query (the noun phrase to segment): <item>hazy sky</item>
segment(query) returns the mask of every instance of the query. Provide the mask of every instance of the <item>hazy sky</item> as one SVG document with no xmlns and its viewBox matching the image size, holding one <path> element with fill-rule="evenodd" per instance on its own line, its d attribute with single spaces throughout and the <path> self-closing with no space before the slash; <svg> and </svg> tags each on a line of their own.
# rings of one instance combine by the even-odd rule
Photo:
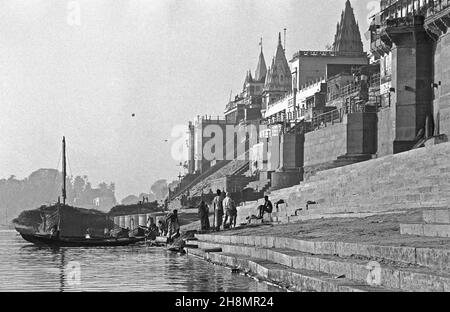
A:
<svg viewBox="0 0 450 312">
<path fill-rule="evenodd" d="M 278 32 L 287 27 L 287 54 L 289 59 L 297 49 L 322 49 L 332 41 L 345 0 L 83 0 L 75 1 L 53 0 L 0 0 L 0 127 L 2 135 L 0 139 L 0 179 L 13 174 L 22 179 L 38 168 L 55 168 L 60 158 L 60 138 L 65 135 L 68 143 L 69 173 L 76 175 L 88 175 L 94 184 L 103 181 L 116 183 L 118 200 L 131 193 L 148 192 L 153 182 L 160 178 L 174 179 L 178 174 L 177 162 L 170 157 L 172 139 L 170 134 L 174 126 L 186 123 L 199 114 L 222 115 L 231 90 L 235 93 L 241 91 L 247 69 L 255 70 L 259 49 L 259 38 L 263 37 L 266 63 L 270 63 L 276 48 Z M 367 27 L 367 19 L 379 1 L 353 0 L 352 4 L 358 19 L 363 39 Z"/>
</svg>

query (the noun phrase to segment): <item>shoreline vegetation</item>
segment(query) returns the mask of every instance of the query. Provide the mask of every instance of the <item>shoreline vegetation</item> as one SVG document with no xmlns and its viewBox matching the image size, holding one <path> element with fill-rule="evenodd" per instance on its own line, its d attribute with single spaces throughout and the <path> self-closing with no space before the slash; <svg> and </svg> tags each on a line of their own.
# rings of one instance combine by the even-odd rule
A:
<svg viewBox="0 0 450 312">
<path fill-rule="evenodd" d="M 157 209 L 158 203 L 166 198 L 169 191 L 167 181 L 165 180 L 159 180 L 152 184 L 148 193 L 142 193 L 138 196 L 134 195 L 127 196 L 120 201 L 116 200 L 116 191 L 115 184 L 102 182 L 97 185 L 92 184 L 87 176 L 68 176 L 66 179 L 66 204 L 75 207 L 91 209 L 96 209 L 105 213 L 111 212 L 116 216 L 122 213 L 126 215 L 129 211 L 123 212 L 123 209 L 128 210 L 134 210 L 130 214 L 135 213 L 137 211 L 144 213 L 152 212 Z M 22 179 L 12 175 L 8 178 L 0 178 L 0 223 L 3 227 L 12 222 L 13 219 L 18 217 L 20 213 L 26 210 L 33 210 L 43 205 L 50 206 L 55 205 L 59 196 L 61 195 L 62 173 L 55 169 L 49 169 L 41 168 L 31 173 L 29 176 Z M 143 208 L 138 206 L 138 202 L 146 198 Z"/>
</svg>

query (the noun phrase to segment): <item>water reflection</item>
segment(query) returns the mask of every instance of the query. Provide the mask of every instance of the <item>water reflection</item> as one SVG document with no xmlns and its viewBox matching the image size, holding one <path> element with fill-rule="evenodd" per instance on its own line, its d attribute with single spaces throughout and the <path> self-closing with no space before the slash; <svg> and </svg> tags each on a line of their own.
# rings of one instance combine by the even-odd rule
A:
<svg viewBox="0 0 450 312">
<path fill-rule="evenodd" d="M 184 255 L 167 252 L 164 249 L 138 246 L 103 248 L 40 248 L 29 244 L 14 232 L 0 232 L 0 291 L 57 291 L 61 292 L 74 291 L 231 291 L 280 291 L 279 289 L 238 274 L 232 274 L 229 269 L 209 264 L 202 260 Z"/>
</svg>

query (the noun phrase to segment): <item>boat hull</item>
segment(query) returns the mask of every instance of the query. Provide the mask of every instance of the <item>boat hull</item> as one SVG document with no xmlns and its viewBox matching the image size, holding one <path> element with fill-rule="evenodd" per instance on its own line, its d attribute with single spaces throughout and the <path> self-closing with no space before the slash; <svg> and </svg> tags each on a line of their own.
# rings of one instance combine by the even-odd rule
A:
<svg viewBox="0 0 450 312">
<path fill-rule="evenodd" d="M 49 235 L 32 234 L 20 233 L 23 239 L 38 246 L 55 247 L 102 247 L 125 246 L 135 244 L 145 240 L 145 237 L 116 238 L 108 238 L 102 239 L 94 238 L 89 239 L 81 238 L 60 238 L 52 237 Z"/>
</svg>

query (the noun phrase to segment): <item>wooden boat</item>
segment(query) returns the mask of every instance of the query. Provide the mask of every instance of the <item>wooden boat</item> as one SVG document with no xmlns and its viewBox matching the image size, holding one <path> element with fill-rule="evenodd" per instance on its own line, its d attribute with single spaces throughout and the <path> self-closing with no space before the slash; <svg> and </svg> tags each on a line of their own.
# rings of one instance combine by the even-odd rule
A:
<svg viewBox="0 0 450 312">
<path fill-rule="evenodd" d="M 89 232 L 89 223 L 98 223 L 108 229 L 111 221 L 108 221 L 107 215 L 100 212 L 88 214 L 79 212 L 84 210 L 88 212 L 93 210 L 77 208 L 66 205 L 66 170 L 65 139 L 63 136 L 63 168 L 62 179 L 63 183 L 62 190 L 62 203 L 58 200 L 56 207 L 48 207 L 48 209 L 54 209 L 49 217 L 51 226 L 46 226 L 46 220 L 44 216 L 43 229 L 39 229 L 34 226 L 24 226 L 16 223 L 15 228 L 25 240 L 38 246 L 61 247 L 97 247 L 102 246 L 106 247 L 113 246 L 124 246 L 138 243 L 145 240 L 145 236 L 123 237 L 116 238 L 105 235 L 94 234 Z"/>
<path fill-rule="evenodd" d="M 20 233 L 23 238 L 28 241 L 38 246 L 63 247 L 100 247 L 125 246 L 138 243 L 145 240 L 145 237 L 114 238 L 91 238 L 89 239 L 72 237 L 74 238 L 63 237 L 59 238 L 44 234 L 30 234 Z"/>
</svg>

